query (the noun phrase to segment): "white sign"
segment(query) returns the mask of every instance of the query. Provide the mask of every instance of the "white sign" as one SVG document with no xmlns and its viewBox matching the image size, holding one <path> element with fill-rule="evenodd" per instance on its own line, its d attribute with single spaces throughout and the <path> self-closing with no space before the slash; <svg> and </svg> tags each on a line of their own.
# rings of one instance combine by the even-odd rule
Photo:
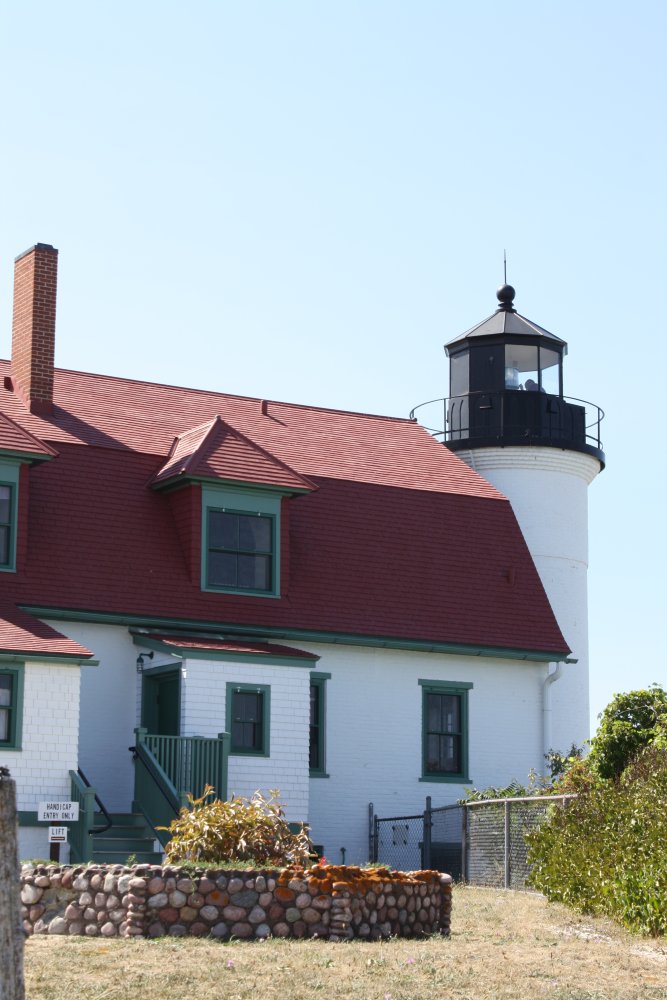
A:
<svg viewBox="0 0 667 1000">
<path fill-rule="evenodd" d="M 38 821 L 55 822 L 76 822 L 79 818 L 79 803 L 74 801 L 58 800 L 41 802 L 38 805 Z"/>
<path fill-rule="evenodd" d="M 68 828 L 64 826 L 49 826 L 49 843 L 67 843 L 68 839 Z"/>
</svg>

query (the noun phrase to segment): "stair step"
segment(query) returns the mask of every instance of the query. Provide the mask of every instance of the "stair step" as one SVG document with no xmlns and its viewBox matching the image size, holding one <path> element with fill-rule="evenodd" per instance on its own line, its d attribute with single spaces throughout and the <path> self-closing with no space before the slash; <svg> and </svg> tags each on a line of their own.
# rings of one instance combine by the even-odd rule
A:
<svg viewBox="0 0 667 1000">
<path fill-rule="evenodd" d="M 141 814 L 131 813 L 111 813 L 112 826 L 107 830 L 93 837 L 93 861 L 100 863 L 125 864 L 131 855 L 139 863 L 159 864 L 162 860 L 162 853 L 154 850 L 155 834 Z M 102 826 L 106 825 L 106 818 L 98 812 L 95 816 L 95 826 Z"/>
<path fill-rule="evenodd" d="M 117 837 L 112 835 L 112 831 L 109 831 L 107 835 L 98 835 L 94 837 L 94 850 L 99 853 L 105 851 L 136 853 L 140 851 L 154 851 L 154 837 Z"/>
</svg>

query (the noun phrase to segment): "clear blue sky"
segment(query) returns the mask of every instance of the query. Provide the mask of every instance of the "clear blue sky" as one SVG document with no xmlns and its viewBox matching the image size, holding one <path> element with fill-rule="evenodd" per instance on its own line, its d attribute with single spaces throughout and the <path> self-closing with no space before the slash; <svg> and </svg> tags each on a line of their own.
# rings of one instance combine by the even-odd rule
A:
<svg viewBox="0 0 667 1000">
<path fill-rule="evenodd" d="M 656 2 L 454 2 L 450 0 L 299 2 L 38 2 L 0 3 L 0 85 L 3 135 L 0 187 L 0 355 L 9 356 L 13 257 L 38 240 L 60 249 L 57 365 L 67 367 L 362 411 L 406 415 L 414 404 L 447 393 L 445 342 L 494 310 L 505 246 L 518 310 L 569 342 L 564 392 L 602 405 L 608 468 L 590 488 L 590 642 L 592 717 L 619 691 L 667 680 L 665 645 L 667 555 L 662 438 L 667 424 L 665 353 L 667 4 Z"/>
</svg>

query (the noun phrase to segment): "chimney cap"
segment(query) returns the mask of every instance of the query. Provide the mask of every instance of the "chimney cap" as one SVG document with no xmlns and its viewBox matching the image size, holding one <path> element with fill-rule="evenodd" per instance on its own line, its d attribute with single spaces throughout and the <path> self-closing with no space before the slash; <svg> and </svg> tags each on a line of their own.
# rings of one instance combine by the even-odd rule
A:
<svg viewBox="0 0 667 1000">
<path fill-rule="evenodd" d="M 58 250 L 49 244 L 41 243 L 36 243 L 18 255 L 15 259 L 15 263 L 27 255 L 36 250 L 51 252 L 57 254 Z"/>
</svg>

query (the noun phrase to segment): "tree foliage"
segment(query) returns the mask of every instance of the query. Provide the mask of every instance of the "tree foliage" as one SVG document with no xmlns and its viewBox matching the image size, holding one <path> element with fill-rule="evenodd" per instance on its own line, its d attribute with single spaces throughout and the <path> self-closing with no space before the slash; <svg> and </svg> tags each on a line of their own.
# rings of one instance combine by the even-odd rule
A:
<svg viewBox="0 0 667 1000">
<path fill-rule="evenodd" d="M 172 834 L 166 849 L 168 863 L 197 862 L 212 864 L 226 862 L 252 862 L 260 866 L 287 866 L 306 863 L 312 855 L 312 846 L 304 824 L 295 833 L 285 818 L 283 806 L 278 800 L 278 791 L 271 791 L 268 800 L 257 790 L 251 798 L 235 796 L 225 801 L 212 798 L 214 789 L 207 787 L 200 798 L 189 797 L 191 809 L 183 808 L 167 829 Z"/>
<path fill-rule="evenodd" d="M 667 692 L 658 685 L 652 685 L 648 689 L 631 691 L 624 694 L 617 694 L 600 715 L 600 725 L 591 745 L 589 760 L 592 766 L 602 778 L 611 779 L 619 777 L 639 751 L 658 740 L 664 740 L 667 723 Z"/>
</svg>

